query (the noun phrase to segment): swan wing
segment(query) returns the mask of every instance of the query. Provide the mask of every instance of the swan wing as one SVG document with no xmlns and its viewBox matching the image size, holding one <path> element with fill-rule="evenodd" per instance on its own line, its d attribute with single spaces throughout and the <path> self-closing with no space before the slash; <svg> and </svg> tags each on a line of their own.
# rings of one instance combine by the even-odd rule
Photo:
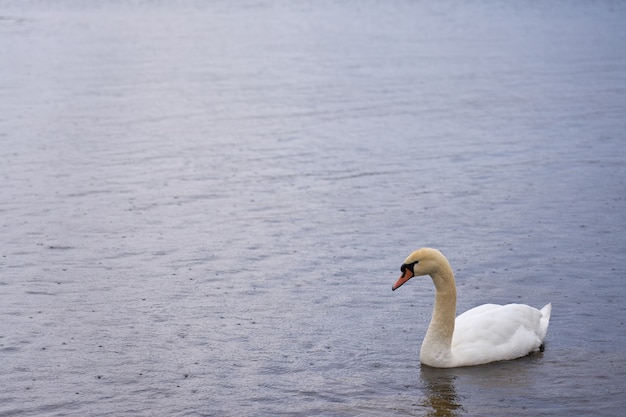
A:
<svg viewBox="0 0 626 417">
<path fill-rule="evenodd" d="M 519 358 L 539 349 L 546 334 L 551 305 L 547 305 L 541 311 L 528 305 L 518 304 L 497 305 L 493 304 L 485 304 L 469 310 L 456 318 L 451 348 L 453 358 L 457 366 L 473 365 L 495 361 Z"/>
</svg>

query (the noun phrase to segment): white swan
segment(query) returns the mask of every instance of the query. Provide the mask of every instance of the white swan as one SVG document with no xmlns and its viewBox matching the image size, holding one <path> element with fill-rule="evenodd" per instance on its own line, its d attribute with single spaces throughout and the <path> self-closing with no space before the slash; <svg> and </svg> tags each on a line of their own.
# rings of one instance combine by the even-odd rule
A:
<svg viewBox="0 0 626 417">
<path fill-rule="evenodd" d="M 498 305 L 492 304 L 485 304 L 469 310 L 455 318 L 456 312 L 456 287 L 453 271 L 448 261 L 439 250 L 428 248 L 422 248 L 410 254 L 401 267 L 402 275 L 392 287 L 394 291 L 414 276 L 430 275 L 436 288 L 435 302 L 431 321 L 421 347 L 420 360 L 425 365 L 441 368 L 446 368 L 476 365 L 497 361 L 515 359 L 540 349 L 547 332 L 552 307 L 549 303 L 540 310 L 527 305 L 517 304 Z"/>
</svg>

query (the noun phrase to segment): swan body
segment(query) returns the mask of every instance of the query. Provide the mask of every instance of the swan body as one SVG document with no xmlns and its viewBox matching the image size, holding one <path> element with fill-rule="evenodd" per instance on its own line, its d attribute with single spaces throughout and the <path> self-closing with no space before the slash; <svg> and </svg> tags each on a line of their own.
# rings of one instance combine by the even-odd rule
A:
<svg viewBox="0 0 626 417">
<path fill-rule="evenodd" d="M 509 304 L 505 305 L 485 304 L 471 309 L 456 317 L 456 287 L 453 272 L 447 259 L 437 249 L 423 248 L 410 254 L 401 267 L 402 275 L 391 289 L 395 290 L 414 276 L 430 275 L 436 288 L 435 302 L 432 317 L 420 351 L 420 361 L 425 365 L 441 368 L 447 368 L 476 365 L 522 357 L 540 349 L 546 336 L 552 307 L 549 303 L 540 310 L 524 304 Z"/>
</svg>

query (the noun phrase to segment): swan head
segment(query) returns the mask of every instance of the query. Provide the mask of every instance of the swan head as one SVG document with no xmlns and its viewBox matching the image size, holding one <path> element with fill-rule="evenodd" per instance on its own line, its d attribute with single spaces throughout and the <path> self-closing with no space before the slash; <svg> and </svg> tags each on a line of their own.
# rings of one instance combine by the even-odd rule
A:
<svg viewBox="0 0 626 417">
<path fill-rule="evenodd" d="M 438 272 L 442 264 L 443 265 L 449 265 L 444 255 L 439 250 L 430 248 L 421 248 L 411 253 L 405 260 L 401 267 L 401 276 L 392 287 L 394 291 L 405 283 L 414 276 L 431 275 Z"/>
</svg>

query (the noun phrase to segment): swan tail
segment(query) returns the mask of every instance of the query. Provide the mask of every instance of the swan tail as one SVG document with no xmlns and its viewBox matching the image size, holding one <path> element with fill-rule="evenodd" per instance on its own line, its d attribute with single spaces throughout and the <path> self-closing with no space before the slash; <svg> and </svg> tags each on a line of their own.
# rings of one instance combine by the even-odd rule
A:
<svg viewBox="0 0 626 417">
<path fill-rule="evenodd" d="M 547 333 L 552 308 L 552 304 L 549 303 L 543 307 L 540 311 L 542 315 L 540 322 L 540 330 L 539 334 L 542 345 Z"/>
</svg>

